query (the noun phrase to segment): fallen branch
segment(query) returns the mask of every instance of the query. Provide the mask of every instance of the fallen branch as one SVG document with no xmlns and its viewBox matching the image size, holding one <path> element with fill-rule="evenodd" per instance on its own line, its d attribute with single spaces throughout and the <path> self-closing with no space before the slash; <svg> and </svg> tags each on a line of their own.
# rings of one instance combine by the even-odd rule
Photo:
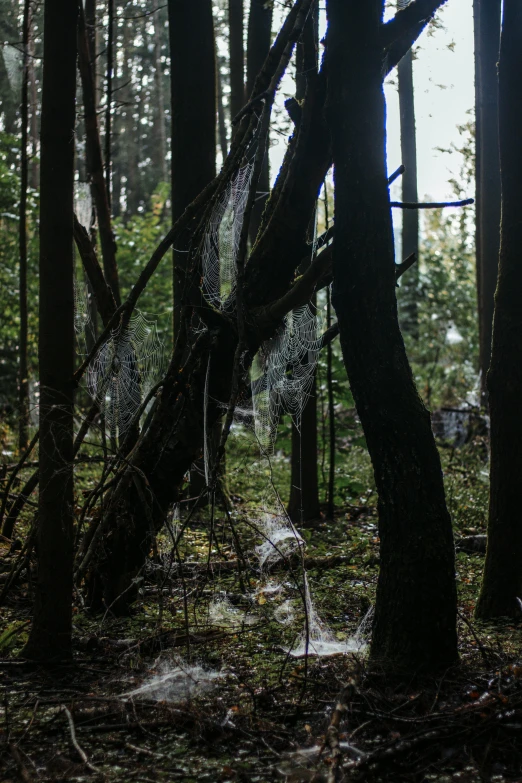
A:
<svg viewBox="0 0 522 783">
<path fill-rule="evenodd" d="M 71 712 L 62 703 L 61 708 L 65 713 L 68 721 L 71 739 L 71 741 L 82 761 L 88 769 L 96 774 L 102 774 L 100 769 L 90 763 L 86 754 L 77 741 L 74 723 Z"/>
</svg>

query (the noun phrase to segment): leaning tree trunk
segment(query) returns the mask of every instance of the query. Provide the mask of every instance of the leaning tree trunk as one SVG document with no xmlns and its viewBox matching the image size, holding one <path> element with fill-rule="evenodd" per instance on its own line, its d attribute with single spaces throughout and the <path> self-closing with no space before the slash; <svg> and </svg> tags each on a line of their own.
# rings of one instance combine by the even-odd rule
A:
<svg viewBox="0 0 522 783">
<path fill-rule="evenodd" d="M 253 97 L 252 92 L 257 75 L 261 70 L 271 45 L 271 35 L 273 8 L 271 3 L 267 3 L 263 0 L 251 0 L 248 24 L 247 49 L 247 99 Z M 262 170 L 258 185 L 258 195 L 250 218 L 250 237 L 253 245 L 257 236 L 261 223 L 263 213 L 270 189 L 269 154 L 269 146 L 264 158 Z"/>
<path fill-rule="evenodd" d="M 457 661 L 455 562 L 451 523 L 445 500 L 440 460 L 430 426 L 430 417 L 417 392 L 399 328 L 395 290 L 394 247 L 385 155 L 385 111 L 380 44 L 384 1 L 372 0 L 365 3 L 327 0 L 328 25 L 327 46 L 328 89 L 327 116 L 331 131 L 335 177 L 335 239 L 333 255 L 333 301 L 338 317 L 344 362 L 369 449 L 379 496 L 379 526 L 381 557 L 370 658 L 395 671 L 409 672 L 441 670 Z"/>
<path fill-rule="evenodd" d="M 520 447 L 522 435 L 522 409 L 520 403 L 522 392 L 522 268 L 520 256 L 522 238 L 520 181 L 522 177 L 522 149 L 518 132 L 522 119 L 522 97 L 520 93 L 520 79 L 522 72 L 522 8 L 517 0 L 505 0 L 499 68 L 499 115 L 502 200 L 501 235 L 498 281 L 496 291 L 491 364 L 487 379 L 491 424 L 490 439 L 491 449 L 490 496 L 487 548 L 483 582 L 477 608 L 477 616 L 482 619 L 491 619 L 503 616 L 520 617 L 522 592 L 522 526 L 520 522 L 520 478 L 522 474 L 522 453 Z"/>
<path fill-rule="evenodd" d="M 501 0 L 474 0 L 476 120 L 476 251 L 479 328 L 479 365 L 482 391 L 486 393 L 486 379 L 491 357 L 494 299 L 497 277 L 500 239 L 501 184 L 500 179 L 498 93 L 498 65 L 500 38 Z"/>
<path fill-rule="evenodd" d="M 40 417 L 39 475 L 40 483 L 37 544 L 38 572 L 32 630 L 23 654 L 26 658 L 47 660 L 71 655 L 72 597 L 73 468 L 74 332 L 73 255 L 73 196 L 76 72 L 76 34 L 78 5 L 67 0 L 44 0 L 44 43 L 41 138 L 39 345 Z"/>
<path fill-rule="evenodd" d="M 413 73 L 413 54 L 411 48 L 398 64 L 398 87 L 400 112 L 401 145 L 402 163 L 405 168 L 402 178 L 402 201 L 416 203 L 418 199 L 417 178 L 417 157 Z M 401 327 L 414 338 L 418 336 L 418 299 L 419 265 L 417 261 L 410 269 L 401 281 L 401 287 L 399 299 L 401 314 Z M 404 209 L 402 213 L 402 256 L 404 260 L 414 253 L 418 258 L 419 248 L 419 214 L 417 210 Z M 410 0 L 398 0 L 398 9 L 406 8 Z"/>
</svg>

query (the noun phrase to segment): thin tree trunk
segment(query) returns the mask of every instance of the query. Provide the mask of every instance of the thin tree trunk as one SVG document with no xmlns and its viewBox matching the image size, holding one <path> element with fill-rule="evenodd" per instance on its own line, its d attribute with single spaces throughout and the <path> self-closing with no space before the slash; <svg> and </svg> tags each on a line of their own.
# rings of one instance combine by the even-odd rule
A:
<svg viewBox="0 0 522 783">
<path fill-rule="evenodd" d="M 299 429 L 292 419 L 291 487 L 288 508 L 289 517 L 296 523 L 306 523 L 320 518 L 320 511 L 317 464 L 318 457 L 317 434 L 317 380 L 314 372 L 313 386 L 303 410 Z M 296 99 L 301 102 L 305 97 L 307 89 L 313 90 L 317 76 L 318 56 L 318 32 L 319 14 L 318 3 L 309 15 L 301 41 L 296 45 Z M 317 305 L 315 296 L 312 305 Z M 315 227 L 311 229 L 310 234 L 314 233 Z M 313 235 L 312 238 L 312 249 L 313 253 Z"/>
<path fill-rule="evenodd" d="M 74 340 L 73 251 L 73 199 L 77 34 L 78 5 L 67 0 L 44 0 L 44 51 L 41 132 L 41 178 L 39 296 L 40 433 L 39 466 L 40 485 L 37 540 L 38 572 L 33 620 L 29 639 L 23 653 L 25 657 L 47 661 L 71 655 L 72 599 L 73 464 Z"/>
<path fill-rule="evenodd" d="M 29 84 L 29 50 L 31 15 L 31 0 L 24 0 L 22 43 L 23 51 L 22 91 L 21 100 L 21 156 L 20 179 L 19 228 L 19 316 L 20 320 L 19 335 L 19 447 L 21 454 L 28 446 L 29 411 L 28 360 L 27 352 L 28 346 L 28 312 L 27 289 L 27 214 L 28 162 L 27 148 L 28 144 Z"/>
<path fill-rule="evenodd" d="M 193 0 L 189 3 L 179 0 L 168 0 L 171 68 L 172 164 L 172 221 L 178 219 L 190 203 L 215 175 L 216 141 L 216 75 L 212 0 Z M 173 291 L 174 313 L 174 337 L 178 334 L 183 296 L 184 273 L 187 261 L 187 252 L 174 252 Z M 187 240 L 182 239 L 176 244 L 182 251 L 188 248 Z"/>
<path fill-rule="evenodd" d="M 155 119 L 157 144 L 157 167 L 161 181 L 168 182 L 167 148 L 166 135 L 165 112 L 165 102 L 163 82 L 163 73 L 161 57 L 163 18 L 159 0 L 154 0 L 153 6 L 154 16 L 154 69 L 156 100 L 156 115 Z"/>
<path fill-rule="evenodd" d="M 479 365 L 481 376 L 482 392 L 486 393 L 486 381 L 491 355 L 494 298 L 497 279 L 500 237 L 501 186 L 500 182 L 498 82 L 497 65 L 499 57 L 501 9 L 501 0 L 474 0 L 475 57 L 476 113 L 476 250 L 479 323 Z"/>
<path fill-rule="evenodd" d="M 522 453 L 520 447 L 522 432 L 522 410 L 520 404 L 522 392 L 522 275 L 520 252 L 522 240 L 521 207 L 522 149 L 518 132 L 522 119 L 522 98 L 520 92 L 520 79 L 522 72 L 522 8 L 517 0 L 504 0 L 504 6 L 499 71 L 499 115 L 502 204 L 501 235 L 498 282 L 496 290 L 491 364 L 487 379 L 491 425 L 490 437 L 491 451 L 490 496 L 487 549 L 482 587 L 477 607 L 477 616 L 482 619 L 492 619 L 502 616 L 520 617 L 522 592 L 522 527 L 520 523 L 520 477 L 522 473 Z"/>
<path fill-rule="evenodd" d="M 335 473 L 336 451 L 336 433 L 335 410 L 333 386 L 333 352 L 332 343 L 329 342 L 327 348 L 327 384 L 328 406 L 329 438 L 328 490 L 327 515 L 328 519 L 334 520 L 335 514 Z M 332 325 L 331 310 L 331 295 L 330 288 L 327 289 L 327 329 Z"/>
<path fill-rule="evenodd" d="M 38 103 L 34 60 L 35 56 L 34 39 L 34 35 L 32 29 L 32 19 L 33 15 L 31 15 L 29 30 L 29 59 L 28 64 L 31 112 L 30 113 L 31 164 L 30 171 L 31 186 L 34 190 L 38 190 L 39 184 L 38 140 Z"/>
<path fill-rule="evenodd" d="M 113 93 L 114 57 L 113 51 L 114 47 L 114 0 L 108 0 L 108 17 L 107 40 L 106 92 L 105 133 L 105 183 L 109 210 L 111 206 L 111 157 L 112 135 L 112 115 Z"/>
<path fill-rule="evenodd" d="M 80 4 L 78 32 L 78 61 L 82 84 L 86 134 L 86 154 L 87 168 L 91 184 L 91 191 L 96 209 L 105 276 L 118 305 L 121 301 L 120 296 L 118 270 L 116 260 L 116 245 L 112 229 L 109 202 L 103 170 L 103 164 L 96 108 L 96 99 L 94 77 L 88 41 L 86 23 L 82 5 Z"/>
<path fill-rule="evenodd" d="M 244 65 L 244 11 L 243 0 L 229 0 L 228 8 L 229 16 L 229 34 L 230 70 L 230 119 L 234 119 L 242 108 L 245 102 Z"/>
<path fill-rule="evenodd" d="M 446 508 L 440 461 L 430 425 L 430 417 L 416 390 L 399 328 L 396 299 L 393 236 L 385 160 L 385 107 L 382 80 L 381 28 L 384 1 L 376 0 L 367 3 L 327 0 L 328 25 L 327 44 L 328 92 L 326 115 L 330 125 L 335 173 L 335 197 L 336 231 L 333 254 L 333 302 L 338 317 L 342 350 L 350 384 L 367 441 L 379 495 L 379 523 L 381 558 L 371 650 L 372 660 L 399 672 L 432 671 L 446 668 L 457 661 L 456 602 L 454 551 L 450 516 Z"/>
<path fill-rule="evenodd" d="M 402 164 L 406 167 L 402 177 L 402 198 L 404 202 L 418 203 L 416 132 L 413 75 L 413 56 L 411 48 L 398 64 L 398 87 L 400 111 L 401 143 Z M 415 263 L 402 279 L 399 298 L 402 328 L 414 338 L 418 338 L 418 298 L 419 264 Z M 419 247 L 419 211 L 404 209 L 402 213 L 402 257 L 407 258 L 414 252 L 418 259 Z M 406 7 L 411 0 L 398 0 L 398 11 Z"/>
<path fill-rule="evenodd" d="M 250 100 L 256 77 L 261 70 L 270 48 L 273 10 L 272 4 L 268 4 L 263 0 L 251 0 L 248 24 L 247 53 L 247 95 Z M 269 144 L 263 163 L 262 171 L 258 183 L 258 195 L 251 215 L 249 232 L 252 244 L 254 244 L 260 227 L 263 213 L 270 189 L 269 152 Z"/>
</svg>

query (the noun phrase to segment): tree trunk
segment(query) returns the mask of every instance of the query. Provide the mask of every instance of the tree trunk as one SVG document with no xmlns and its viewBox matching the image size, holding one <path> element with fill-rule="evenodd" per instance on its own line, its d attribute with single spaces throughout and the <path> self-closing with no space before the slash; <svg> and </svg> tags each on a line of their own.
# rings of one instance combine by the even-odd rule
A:
<svg viewBox="0 0 522 783">
<path fill-rule="evenodd" d="M 522 527 L 520 523 L 520 478 L 522 474 L 522 454 L 519 446 L 522 435 L 522 410 L 520 406 L 522 391 L 522 274 L 520 251 L 522 239 L 520 182 L 522 175 L 522 150 L 519 137 L 519 129 L 522 118 L 522 98 L 520 94 L 520 80 L 522 73 L 522 8 L 516 0 L 505 0 L 499 68 L 499 116 L 502 201 L 501 236 L 498 282 L 496 291 L 491 364 L 487 379 L 491 424 L 490 438 L 491 448 L 490 496 L 487 550 L 482 588 L 477 607 L 477 617 L 486 620 L 503 616 L 520 617 L 520 600 L 522 596 Z"/>
<path fill-rule="evenodd" d="M 486 379 L 491 357 L 492 332 L 495 290 L 497 282 L 500 236 L 501 188 L 500 182 L 498 81 L 497 66 L 499 55 L 501 8 L 501 0 L 474 0 L 475 58 L 476 126 L 476 250 L 479 326 L 479 363 L 482 391 L 486 393 Z"/>
<path fill-rule="evenodd" d="M 239 113 L 245 102 L 244 65 L 244 13 L 243 0 L 229 0 L 229 40 L 230 62 L 230 113 L 231 121 Z"/>
<path fill-rule="evenodd" d="M 190 4 L 183 0 L 168 0 L 171 68 L 172 164 L 172 221 L 177 220 L 192 201 L 215 176 L 216 138 L 216 76 L 212 0 L 191 0 Z M 173 292 L 174 310 L 174 337 L 178 334 L 183 296 L 183 284 L 187 252 L 174 252 Z M 182 238 L 175 244 L 181 251 L 188 250 L 188 238 Z"/>
<path fill-rule="evenodd" d="M 302 413 L 299 430 L 293 421 L 292 424 L 291 492 L 288 507 L 288 513 L 293 522 L 304 524 L 320 519 L 320 515 L 317 468 L 318 455 L 317 434 L 317 386 L 315 373 L 314 379 L 310 394 Z"/>
<path fill-rule="evenodd" d="M 111 171 L 112 137 L 112 115 L 113 93 L 114 55 L 114 4 L 115 0 L 108 0 L 107 44 L 106 85 L 105 137 L 105 157 L 104 161 L 105 173 L 105 184 L 109 209 L 111 206 Z"/>
<path fill-rule="evenodd" d="M 87 36 L 87 29 L 82 5 L 80 5 L 78 32 L 78 61 L 82 84 L 83 100 L 85 112 L 86 144 L 86 154 L 87 168 L 90 179 L 91 191 L 96 209 L 105 276 L 118 305 L 120 304 L 119 278 L 116 260 L 116 245 L 112 228 L 108 193 L 106 187 L 106 182 L 104 178 L 103 165 L 96 107 L 96 99 L 94 73 L 90 56 L 89 40 Z"/>
<path fill-rule="evenodd" d="M 398 64 L 398 87 L 400 110 L 401 146 L 402 162 L 405 168 L 402 178 L 402 198 L 404 202 L 418 203 L 416 133 L 413 76 L 413 56 L 411 48 Z M 419 265 L 417 261 L 401 280 L 399 299 L 402 328 L 414 338 L 418 338 L 418 297 Z M 402 256 L 405 260 L 414 252 L 418 260 L 419 250 L 419 211 L 404 209 L 402 213 Z M 410 0 L 398 0 L 398 9 L 406 8 Z"/>
<path fill-rule="evenodd" d="M 335 176 L 335 239 L 333 255 L 333 302 L 338 318 L 344 362 L 369 449 L 379 496 L 379 529 L 381 544 L 381 559 L 371 651 L 372 661 L 381 663 L 389 670 L 411 673 L 444 669 L 457 661 L 455 564 L 451 522 L 445 503 L 441 466 L 430 424 L 430 417 L 416 390 L 399 328 L 395 290 L 394 248 L 385 156 L 385 107 L 382 83 L 382 58 L 380 42 L 384 1 L 376 0 L 367 3 L 327 0 L 328 25 L 327 44 L 328 89 L 327 116 L 331 131 Z"/>
<path fill-rule="evenodd" d="M 248 24 L 247 53 L 247 98 L 251 99 L 255 80 L 265 61 L 271 45 L 271 36 L 273 9 L 272 4 L 268 4 L 263 0 L 251 0 Z M 254 244 L 260 227 L 263 213 L 270 189 L 269 154 L 269 143 L 258 184 L 258 196 L 251 214 L 249 231 L 252 244 Z"/>
<path fill-rule="evenodd" d="M 27 215 L 28 159 L 29 74 L 29 48 L 31 19 L 30 6 L 30 0 L 24 0 L 23 25 L 22 37 L 23 59 L 21 109 L 21 153 L 20 176 L 19 231 L 19 315 L 20 319 L 19 334 L 19 449 L 21 454 L 28 446 L 29 407 L 28 360 L 27 354 L 28 342 L 27 264 Z"/>
<path fill-rule="evenodd" d="M 71 655 L 72 599 L 73 456 L 74 346 L 73 244 L 73 198 L 77 31 L 78 5 L 67 0 L 44 0 L 44 47 L 41 134 L 40 264 L 39 359 L 40 383 L 40 435 L 39 464 L 40 486 L 37 536 L 38 572 L 32 630 L 23 653 L 25 657 L 47 661 Z"/>
<path fill-rule="evenodd" d="M 317 379 L 314 373 L 313 387 L 303 410 L 299 430 L 292 419 L 291 489 L 287 512 L 294 523 L 308 523 L 320 518 L 320 510 L 317 465 L 318 456 L 317 435 Z M 309 15 L 301 41 L 296 45 L 296 99 L 301 102 L 305 97 L 308 84 L 310 91 L 314 89 L 317 76 L 318 54 L 318 38 L 319 8 L 316 2 L 313 12 Z M 314 234 L 315 226 L 308 233 Z M 313 306 L 317 301 L 314 296 Z"/>
</svg>

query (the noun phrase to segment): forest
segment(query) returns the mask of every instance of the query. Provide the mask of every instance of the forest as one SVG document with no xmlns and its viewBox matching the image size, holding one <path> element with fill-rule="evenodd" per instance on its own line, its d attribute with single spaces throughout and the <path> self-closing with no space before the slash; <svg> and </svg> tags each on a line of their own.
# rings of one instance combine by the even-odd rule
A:
<svg viewBox="0 0 522 783">
<path fill-rule="evenodd" d="M 372 782 L 522 781 L 522 445 L 522 3 L 512 0 L 0 0 L 0 781 L 51 781 Z M 470 70 L 469 91 L 457 94 L 455 83 Z"/>
</svg>

